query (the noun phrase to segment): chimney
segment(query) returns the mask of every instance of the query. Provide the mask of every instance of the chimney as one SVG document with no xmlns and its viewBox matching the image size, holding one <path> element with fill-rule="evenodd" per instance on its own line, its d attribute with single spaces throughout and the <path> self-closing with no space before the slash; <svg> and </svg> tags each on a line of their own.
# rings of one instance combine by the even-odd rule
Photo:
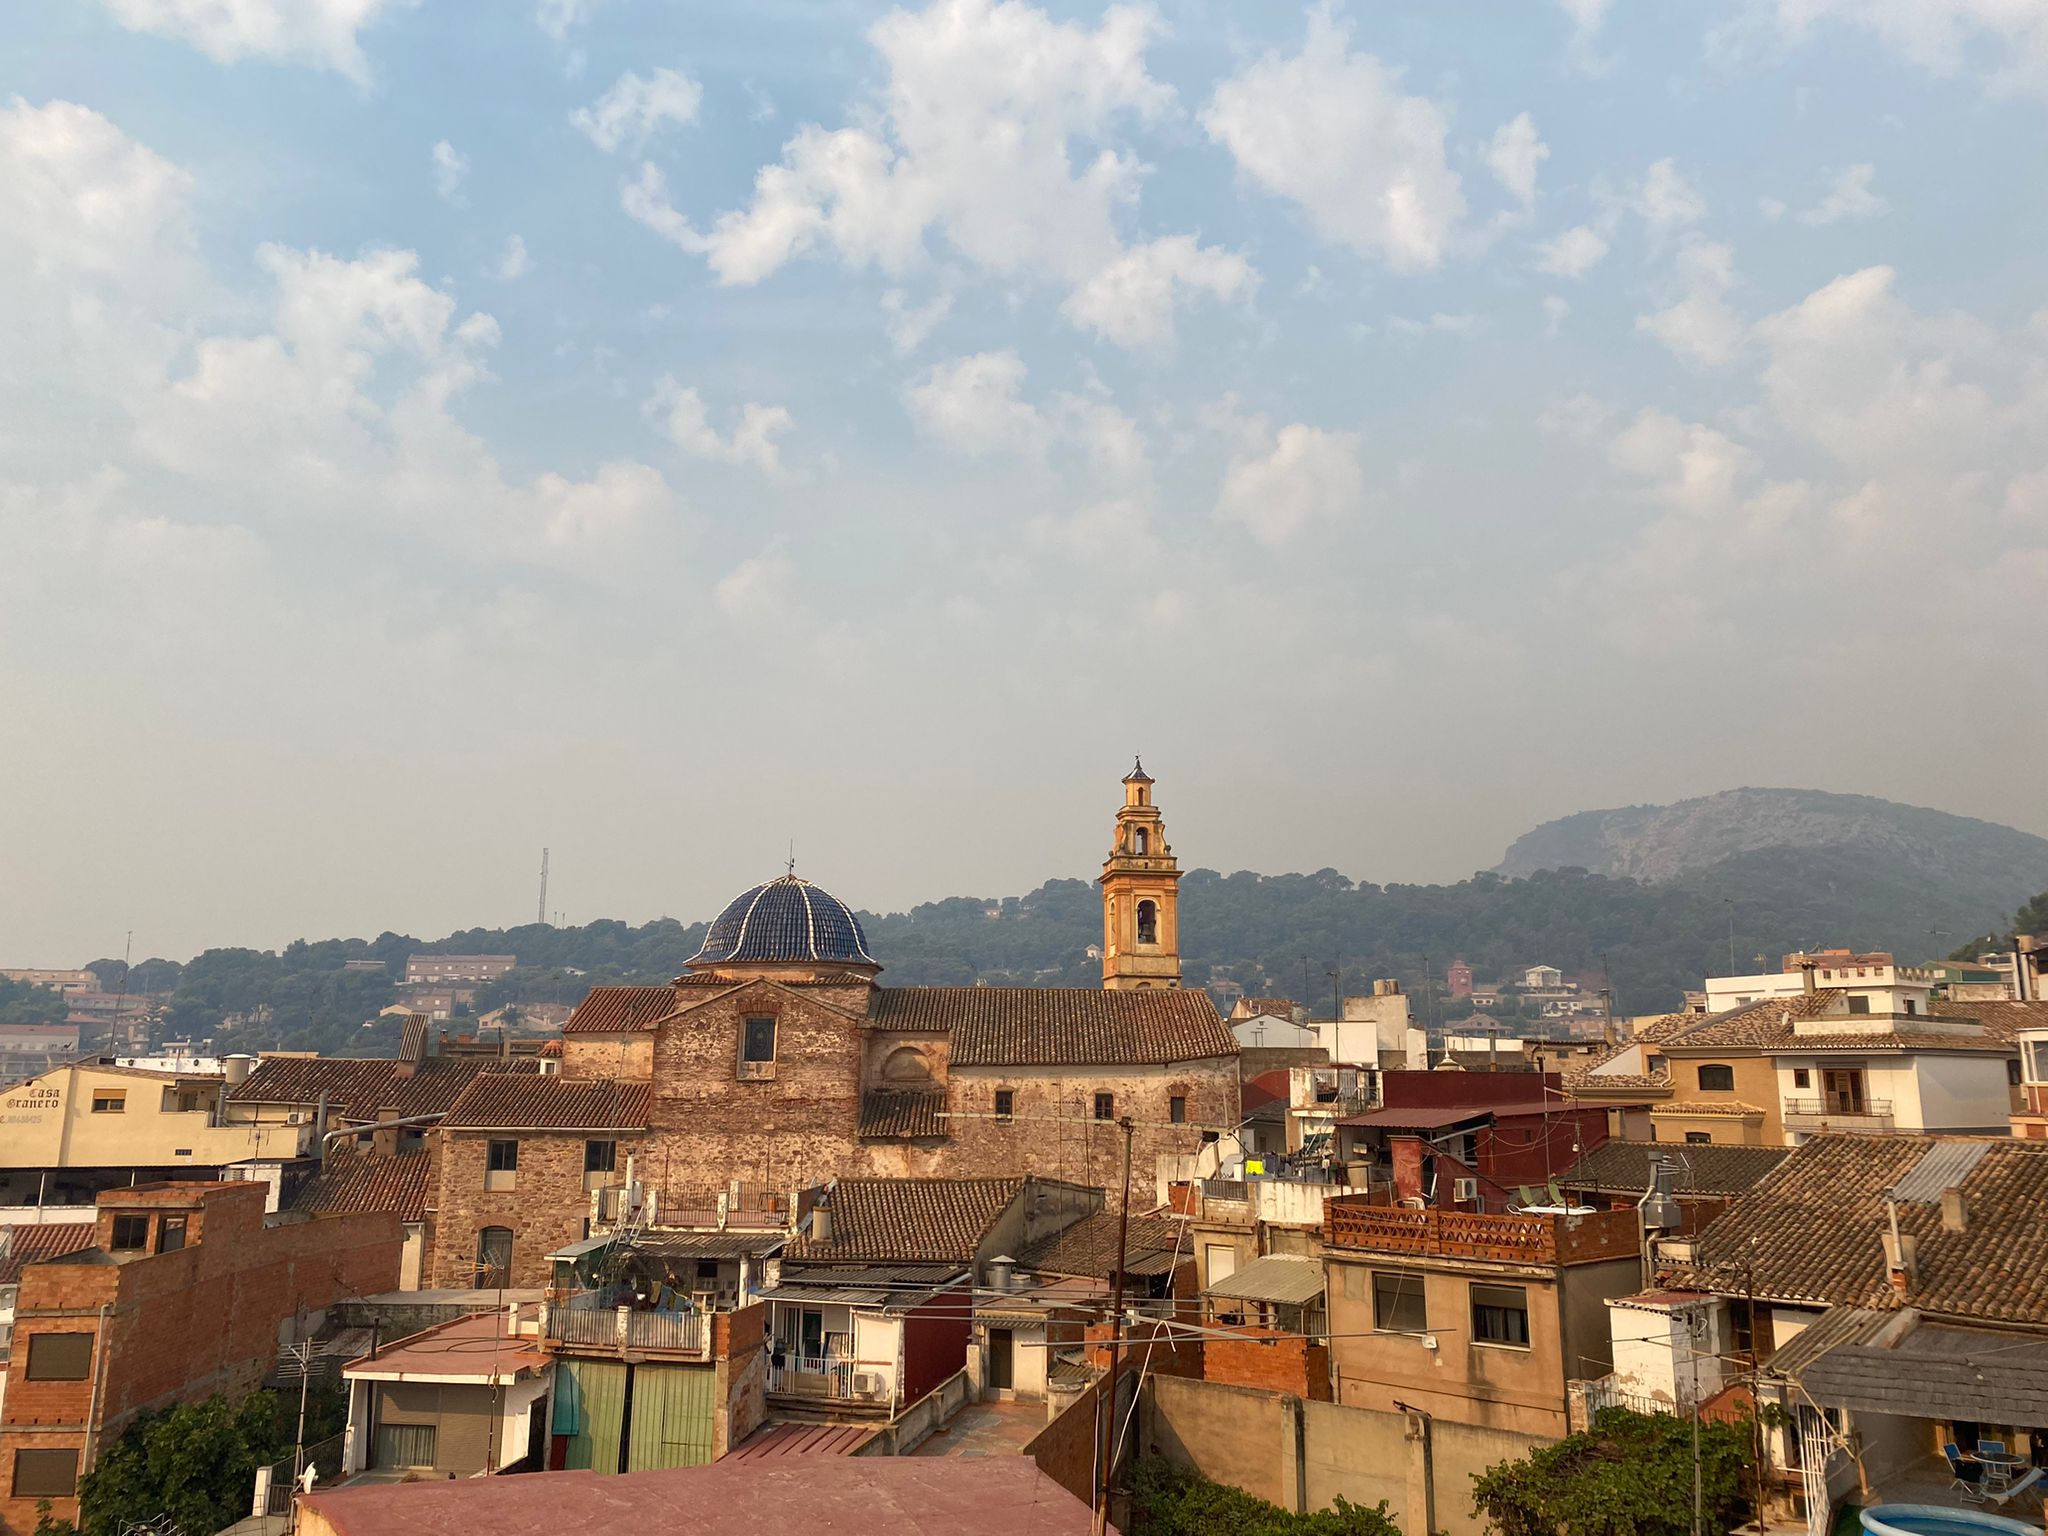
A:
<svg viewBox="0 0 2048 1536">
<path fill-rule="evenodd" d="M 1816 963 L 1811 956 L 1802 952 L 1798 958 L 1802 984 L 1802 993 L 1811 994 L 1816 990 L 1815 972 Z"/>
<path fill-rule="evenodd" d="M 394 1122 L 399 1118 L 396 1106 L 383 1106 L 377 1112 L 377 1128 L 372 1135 L 372 1150 L 374 1155 L 386 1158 L 395 1157 L 399 1147 L 399 1129 Z"/>
<path fill-rule="evenodd" d="M 232 1088 L 247 1080 L 255 1064 L 255 1058 L 242 1052 L 225 1056 L 222 1064 L 226 1087 Z"/>
<path fill-rule="evenodd" d="M 1967 1203 L 1963 1191 L 1955 1186 L 1942 1191 L 1940 1203 L 1942 1228 L 1946 1231 L 1960 1233 L 1967 1231 Z"/>
<path fill-rule="evenodd" d="M 2029 974 L 2034 958 L 2037 940 L 2029 935 L 2015 935 L 2014 982 L 2016 1000 L 2024 1002 L 2033 999 L 2033 977 Z"/>
<path fill-rule="evenodd" d="M 834 1226 L 831 1208 L 828 1204 L 821 1202 L 813 1206 L 811 1214 L 810 1242 L 814 1244 L 830 1244 L 834 1237 Z"/>
<path fill-rule="evenodd" d="M 988 1269 L 989 1287 L 997 1293 L 1011 1293 L 1015 1288 L 1015 1260 L 1006 1255 L 995 1257 L 989 1261 Z"/>
<path fill-rule="evenodd" d="M 1904 1301 L 1917 1280 L 1917 1236 L 1902 1233 L 1899 1229 L 1896 1202 L 1887 1199 L 1888 1229 L 1883 1238 L 1888 1282 L 1897 1297 Z"/>
<path fill-rule="evenodd" d="M 393 1076 L 403 1079 L 412 1077 L 424 1055 L 429 1021 L 424 1014 L 410 1013 L 403 1017 L 397 1067 Z"/>
</svg>

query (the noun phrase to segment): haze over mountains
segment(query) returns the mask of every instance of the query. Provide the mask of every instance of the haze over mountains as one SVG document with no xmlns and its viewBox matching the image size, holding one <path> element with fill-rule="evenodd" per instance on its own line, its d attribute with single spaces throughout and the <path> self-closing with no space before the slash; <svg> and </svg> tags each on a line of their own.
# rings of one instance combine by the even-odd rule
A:
<svg viewBox="0 0 2048 1536">
<path fill-rule="evenodd" d="M 1191 869 L 1181 883 L 1184 980 L 1217 994 L 1288 995 L 1325 1009 L 1333 990 L 1361 991 L 1376 977 L 1395 977 L 1417 992 L 1460 956 L 1485 980 L 1545 962 L 1594 984 L 1610 977 L 1622 1013 L 1669 1010 L 1705 975 L 1774 966 L 1785 950 L 1832 945 L 1889 949 L 1910 962 L 1946 954 L 1979 936 L 2009 933 L 2015 909 L 2048 886 L 2048 841 L 2004 826 L 1866 797 L 1798 790 L 1742 789 L 1677 804 L 1593 811 L 1551 822 L 1518 839 L 1498 868 L 1450 885 L 1374 885 L 1331 870 L 1278 875 Z M 707 920 L 468 929 L 430 942 L 400 934 L 294 943 L 280 952 L 211 949 L 183 966 L 157 960 L 136 968 L 137 988 L 168 997 L 170 1030 L 204 1037 L 229 1014 L 263 1019 L 229 1036 L 234 1044 L 373 1053 L 396 1042 L 396 1025 L 362 1026 L 392 999 L 408 953 L 515 953 L 520 967 L 478 995 L 477 1011 L 519 1001 L 574 1002 L 597 982 L 662 983 L 679 972 L 701 944 Z M 1057 878 L 1020 897 L 949 897 L 894 914 L 861 914 L 888 983 L 1090 986 L 1099 981 L 1100 897 L 1088 878 Z M 383 970 L 343 971 L 347 960 L 381 960 Z"/>
</svg>

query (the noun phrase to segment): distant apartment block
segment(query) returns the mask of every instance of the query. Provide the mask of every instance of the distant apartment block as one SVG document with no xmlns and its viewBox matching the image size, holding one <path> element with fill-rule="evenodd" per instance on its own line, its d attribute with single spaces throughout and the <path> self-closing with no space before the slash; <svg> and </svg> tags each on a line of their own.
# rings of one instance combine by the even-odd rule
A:
<svg viewBox="0 0 2048 1536">
<path fill-rule="evenodd" d="M 296 1327 L 313 1330 L 336 1300 L 387 1291 L 396 1281 L 401 1240 L 396 1217 L 380 1212 L 308 1220 L 264 1215 L 264 1188 L 251 1183 L 165 1183 L 107 1192 L 98 1201 L 93 1246 L 27 1265 L 21 1271 L 0 1416 L 0 1533 L 25 1536 L 37 1526 L 39 1500 L 49 1500 L 53 1518 L 77 1520 L 77 1481 L 140 1414 L 220 1392 L 239 1397 L 258 1387 Z"/>
<path fill-rule="evenodd" d="M 481 984 L 497 979 L 516 967 L 518 957 L 510 955 L 469 955 L 419 954 L 408 957 L 403 984 L 409 986 L 442 985 L 453 983 Z"/>
<path fill-rule="evenodd" d="M 97 989 L 99 982 L 94 972 L 84 969 L 0 968 L 0 977 L 10 981 L 45 987 L 62 992 L 87 991 Z"/>
</svg>

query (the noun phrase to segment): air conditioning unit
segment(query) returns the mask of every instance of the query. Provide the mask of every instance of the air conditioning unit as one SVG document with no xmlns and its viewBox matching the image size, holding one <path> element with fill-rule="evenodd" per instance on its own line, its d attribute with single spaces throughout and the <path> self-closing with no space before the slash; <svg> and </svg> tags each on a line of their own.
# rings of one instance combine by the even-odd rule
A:
<svg viewBox="0 0 2048 1536">
<path fill-rule="evenodd" d="M 853 1388 L 855 1395 L 865 1398 L 878 1398 L 884 1395 L 883 1377 L 876 1373 L 855 1373 L 853 1380 Z"/>
<path fill-rule="evenodd" d="M 1453 1196 L 1455 1201 L 1466 1202 L 1476 1201 L 1479 1197 L 1479 1189 L 1478 1180 L 1473 1177 L 1462 1177 L 1454 1180 Z"/>
</svg>

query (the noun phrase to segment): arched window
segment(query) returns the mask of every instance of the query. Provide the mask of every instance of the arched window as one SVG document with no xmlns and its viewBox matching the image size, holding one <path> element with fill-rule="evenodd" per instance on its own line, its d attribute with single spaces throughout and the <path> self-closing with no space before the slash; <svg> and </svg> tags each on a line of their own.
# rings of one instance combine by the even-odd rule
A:
<svg viewBox="0 0 2048 1536">
<path fill-rule="evenodd" d="M 931 1075 L 929 1065 L 923 1053 L 914 1047 L 904 1046 L 893 1050 L 884 1061 L 882 1073 L 884 1080 L 894 1083 L 928 1081 Z"/>
<path fill-rule="evenodd" d="M 503 1287 L 510 1283 L 513 1258 L 514 1234 L 510 1228 L 491 1226 L 480 1230 L 478 1236 L 473 1286 L 478 1289 Z"/>
<path fill-rule="evenodd" d="M 1142 900 L 1137 905 L 1137 942 L 1141 944 L 1157 944 L 1158 937 L 1157 904 L 1150 900 Z"/>
<path fill-rule="evenodd" d="M 1143 856 L 1148 853 L 1148 830 L 1143 827 L 1138 827 L 1133 830 L 1132 843 L 1132 851 L 1134 855 Z"/>
</svg>

